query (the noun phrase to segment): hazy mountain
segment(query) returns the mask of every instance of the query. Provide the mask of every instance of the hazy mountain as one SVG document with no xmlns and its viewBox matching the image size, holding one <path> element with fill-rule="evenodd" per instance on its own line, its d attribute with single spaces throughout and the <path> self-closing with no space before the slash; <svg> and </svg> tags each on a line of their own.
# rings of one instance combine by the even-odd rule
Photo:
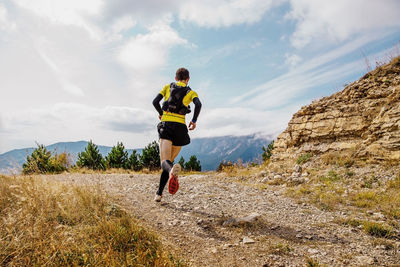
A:
<svg viewBox="0 0 400 267">
<path fill-rule="evenodd" d="M 225 160 L 235 162 L 240 159 L 244 162 L 261 161 L 262 150 L 262 146 L 266 146 L 272 141 L 264 138 L 257 137 L 253 134 L 248 136 L 229 136 L 193 139 L 190 145 L 183 147 L 176 161 L 182 156 L 184 157 L 185 161 L 189 160 L 191 155 L 195 155 L 200 161 L 202 166 L 202 170 L 215 170 L 221 161 Z"/>
<path fill-rule="evenodd" d="M 22 164 L 26 161 L 27 155 L 30 155 L 35 148 L 31 147 L 32 148 L 27 148 L 12 150 L 3 154 L 0 154 L 0 173 L 4 173 L 6 174 L 18 172 L 22 168 Z M 54 154 L 66 152 L 70 154 L 71 159 L 74 163 L 77 159 L 78 153 L 84 151 L 88 143 L 87 141 L 80 141 L 76 142 L 59 142 L 45 147 Z M 104 157 L 111 151 L 112 147 L 98 145 L 99 151 Z M 134 149 L 127 149 L 130 155 Z M 137 149 L 138 152 L 141 152 L 141 149 Z"/>
<path fill-rule="evenodd" d="M 262 146 L 267 144 L 271 141 L 264 138 L 259 138 L 254 135 L 240 137 L 230 136 L 205 138 L 193 139 L 190 145 L 183 147 L 181 152 L 177 159 L 178 161 L 181 155 L 187 161 L 191 155 L 196 155 L 200 161 L 203 170 L 215 170 L 221 161 L 226 160 L 236 161 L 240 158 L 245 162 L 260 160 L 262 152 Z M 17 172 L 21 169 L 22 165 L 26 160 L 27 155 L 31 154 L 34 148 L 24 148 L 10 151 L 0 155 L 0 173 L 6 173 Z M 46 147 L 49 151 L 56 153 L 61 153 L 66 152 L 70 154 L 72 160 L 76 162 L 78 153 L 84 151 L 87 145 L 88 141 L 79 141 L 77 142 L 62 142 L 53 144 Z M 112 147 L 98 145 L 100 153 L 105 156 L 111 151 Z M 134 149 L 127 149 L 130 155 Z M 143 149 L 136 149 L 140 154 Z"/>
</svg>

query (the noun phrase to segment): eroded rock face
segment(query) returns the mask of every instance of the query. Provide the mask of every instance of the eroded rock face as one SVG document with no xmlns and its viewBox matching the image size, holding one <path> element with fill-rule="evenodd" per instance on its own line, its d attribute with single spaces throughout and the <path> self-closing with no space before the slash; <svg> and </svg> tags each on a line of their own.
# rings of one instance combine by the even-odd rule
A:
<svg viewBox="0 0 400 267">
<path fill-rule="evenodd" d="M 294 115 L 285 131 L 279 135 L 274 145 L 274 159 L 295 157 L 299 154 L 309 152 L 316 154 L 332 151 L 353 150 L 356 157 L 372 157 L 376 159 L 400 159 L 400 56 L 389 64 L 378 68 L 357 81 L 349 85 L 342 91 L 314 102 L 307 106 L 303 107 Z"/>
</svg>

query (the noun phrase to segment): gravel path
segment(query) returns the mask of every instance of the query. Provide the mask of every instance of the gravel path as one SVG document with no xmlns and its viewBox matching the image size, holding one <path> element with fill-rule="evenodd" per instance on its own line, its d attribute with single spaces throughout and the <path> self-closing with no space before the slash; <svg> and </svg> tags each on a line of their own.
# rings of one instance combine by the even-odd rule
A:
<svg viewBox="0 0 400 267">
<path fill-rule="evenodd" d="M 342 212 L 331 212 L 323 211 L 304 203 L 300 204 L 284 195 L 285 186 L 266 186 L 262 184 L 241 182 L 214 174 L 184 176 L 180 177 L 180 190 L 174 195 L 169 195 L 166 188 L 161 204 L 153 201 L 159 178 L 158 175 L 106 174 L 60 174 L 44 178 L 81 185 L 99 186 L 108 193 L 117 197 L 119 204 L 129 211 L 145 225 L 158 233 L 163 243 L 175 250 L 193 266 L 304 266 L 309 261 L 335 266 L 363 266 L 367 265 L 384 266 L 392 266 L 400 263 L 399 240 L 382 240 L 367 235 L 360 229 L 340 225 L 334 222 L 346 215 Z M 252 221 L 248 223 L 239 223 L 241 217 Z"/>
</svg>

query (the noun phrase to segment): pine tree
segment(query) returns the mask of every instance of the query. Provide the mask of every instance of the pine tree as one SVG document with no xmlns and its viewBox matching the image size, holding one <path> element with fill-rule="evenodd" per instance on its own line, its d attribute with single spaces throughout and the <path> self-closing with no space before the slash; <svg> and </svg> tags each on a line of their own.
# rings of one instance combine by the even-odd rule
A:
<svg viewBox="0 0 400 267">
<path fill-rule="evenodd" d="M 185 165 L 185 169 L 189 171 L 201 171 L 201 166 L 200 162 L 195 155 L 192 155 L 189 160 Z"/>
<path fill-rule="evenodd" d="M 22 169 L 23 174 L 41 173 L 45 173 L 50 172 L 51 168 L 51 164 L 50 162 L 51 156 L 51 152 L 47 150 L 45 146 L 37 144 L 39 146 L 31 153 L 30 157 L 28 154 L 26 163 L 23 164 L 23 171 Z"/>
<path fill-rule="evenodd" d="M 160 168 L 160 163 L 159 146 L 157 142 L 153 140 L 153 142 L 149 144 L 143 149 L 141 159 L 142 166 L 151 170 L 154 170 Z"/>
<path fill-rule="evenodd" d="M 182 155 L 178 162 L 183 169 L 185 166 L 185 161 L 183 157 Z"/>
<path fill-rule="evenodd" d="M 128 152 L 126 151 L 124 146 L 122 142 L 120 144 L 119 141 L 115 147 L 114 145 L 110 152 L 106 157 L 106 166 L 109 168 L 128 168 Z"/>
<path fill-rule="evenodd" d="M 141 163 L 140 155 L 138 154 L 136 150 L 133 150 L 133 151 L 128 160 L 128 168 L 132 170 L 137 171 L 141 170 L 143 167 Z"/>
<path fill-rule="evenodd" d="M 272 142 L 268 144 L 267 148 L 266 149 L 263 145 L 262 149 L 263 151 L 262 157 L 264 161 L 269 160 L 272 155 L 272 151 L 274 147 L 274 141 L 272 141 Z"/>
<path fill-rule="evenodd" d="M 84 151 L 79 153 L 78 156 L 77 166 L 80 167 L 84 167 L 95 170 L 105 170 L 105 164 L 104 160 L 102 156 L 99 152 L 98 146 L 93 143 L 91 139 Z"/>
</svg>

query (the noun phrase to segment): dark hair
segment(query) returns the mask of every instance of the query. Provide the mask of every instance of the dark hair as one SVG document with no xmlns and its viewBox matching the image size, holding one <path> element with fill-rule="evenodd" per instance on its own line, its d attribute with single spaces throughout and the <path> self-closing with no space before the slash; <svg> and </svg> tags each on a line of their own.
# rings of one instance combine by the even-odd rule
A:
<svg viewBox="0 0 400 267">
<path fill-rule="evenodd" d="M 176 72 L 176 79 L 179 81 L 186 80 L 190 77 L 189 75 L 189 71 L 185 68 L 179 68 Z"/>
</svg>

